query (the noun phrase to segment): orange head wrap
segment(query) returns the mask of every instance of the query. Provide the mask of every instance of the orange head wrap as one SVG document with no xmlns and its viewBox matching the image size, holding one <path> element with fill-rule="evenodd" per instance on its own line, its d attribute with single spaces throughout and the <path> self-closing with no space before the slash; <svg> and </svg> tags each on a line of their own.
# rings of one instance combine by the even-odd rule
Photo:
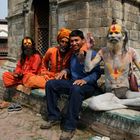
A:
<svg viewBox="0 0 140 140">
<path fill-rule="evenodd" d="M 64 28 L 62 28 L 58 31 L 57 40 L 59 43 L 60 39 L 64 38 L 68 38 L 69 40 L 69 36 L 71 32 L 71 30 Z"/>
</svg>

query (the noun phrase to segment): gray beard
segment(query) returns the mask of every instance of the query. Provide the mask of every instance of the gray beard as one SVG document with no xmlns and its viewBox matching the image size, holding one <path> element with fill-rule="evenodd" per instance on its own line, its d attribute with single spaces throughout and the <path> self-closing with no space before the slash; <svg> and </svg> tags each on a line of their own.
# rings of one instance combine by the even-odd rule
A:
<svg viewBox="0 0 140 140">
<path fill-rule="evenodd" d="M 60 52 L 65 53 L 66 51 L 66 49 L 60 48 Z"/>
<path fill-rule="evenodd" d="M 119 42 L 114 44 L 110 42 L 109 43 L 108 41 L 107 46 L 109 49 L 109 50 L 115 54 L 116 54 L 116 53 L 121 51 L 123 46 L 123 43 Z"/>
</svg>

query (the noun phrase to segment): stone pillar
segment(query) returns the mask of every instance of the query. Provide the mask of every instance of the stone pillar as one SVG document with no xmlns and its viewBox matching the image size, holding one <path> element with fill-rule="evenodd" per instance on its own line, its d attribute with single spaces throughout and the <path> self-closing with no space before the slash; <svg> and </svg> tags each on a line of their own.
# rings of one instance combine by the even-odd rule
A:
<svg viewBox="0 0 140 140">
<path fill-rule="evenodd" d="M 30 17 L 29 14 L 30 16 L 29 11 L 29 3 L 28 2 L 24 2 L 23 5 L 23 11 L 24 25 L 24 36 L 30 36 L 29 31 L 30 27 L 30 23 L 29 25 L 30 21 Z"/>
<path fill-rule="evenodd" d="M 35 32 L 34 25 L 35 27 L 34 16 L 34 11 L 29 11 L 28 16 L 28 22 L 27 20 L 28 24 L 28 27 L 31 27 L 29 28 L 28 29 L 27 34 L 33 38 L 34 40 L 35 38 Z"/>
<path fill-rule="evenodd" d="M 49 37 L 50 43 L 49 41 L 49 46 L 52 46 L 57 44 L 56 38 L 58 29 L 58 20 L 57 7 L 57 3 L 56 2 L 52 2 L 51 4 L 50 2 L 50 9 L 49 14 L 50 12 L 50 16 L 49 19 L 50 17 L 49 21 L 50 19 L 49 23 L 49 27 L 50 25 L 49 30 L 50 28 L 49 33 Z"/>
<path fill-rule="evenodd" d="M 12 58 L 17 59 L 19 57 L 20 51 L 21 42 L 23 37 L 24 27 L 24 23 L 23 14 L 21 13 L 19 14 L 18 14 L 14 16 L 8 17 L 8 21 L 10 20 L 10 22 L 8 22 L 8 31 L 9 31 L 8 34 L 8 56 Z"/>
</svg>

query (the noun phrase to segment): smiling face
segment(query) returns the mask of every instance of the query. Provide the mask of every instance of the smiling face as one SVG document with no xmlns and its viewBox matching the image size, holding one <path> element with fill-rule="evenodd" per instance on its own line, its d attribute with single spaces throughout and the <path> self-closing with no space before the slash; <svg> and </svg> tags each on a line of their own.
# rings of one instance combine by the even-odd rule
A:
<svg viewBox="0 0 140 140">
<path fill-rule="evenodd" d="M 59 43 L 60 51 L 62 52 L 66 52 L 69 48 L 69 39 L 64 37 L 65 38 L 60 39 Z"/>
<path fill-rule="evenodd" d="M 79 52 L 79 51 L 83 44 L 84 43 L 84 39 L 80 38 L 82 37 L 77 36 L 73 36 L 71 37 L 70 38 L 70 43 L 75 53 L 78 52 Z"/>
<path fill-rule="evenodd" d="M 122 40 L 123 39 L 122 30 L 121 26 L 117 24 L 112 24 L 114 25 L 111 25 L 110 29 L 109 27 L 108 38 L 109 42 L 115 44 Z"/>
</svg>

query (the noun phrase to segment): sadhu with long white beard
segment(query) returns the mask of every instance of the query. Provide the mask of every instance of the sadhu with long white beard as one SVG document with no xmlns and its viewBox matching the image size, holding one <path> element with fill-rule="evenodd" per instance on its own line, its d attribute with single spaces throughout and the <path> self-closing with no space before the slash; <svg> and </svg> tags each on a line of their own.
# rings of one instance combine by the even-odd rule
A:
<svg viewBox="0 0 140 140">
<path fill-rule="evenodd" d="M 130 69 L 132 63 L 134 63 L 140 71 L 140 59 L 135 49 L 127 46 L 128 39 L 127 32 L 118 24 L 117 24 L 115 20 L 110 27 L 108 31 L 107 38 L 108 40 L 107 47 L 102 47 L 104 48 L 100 49 L 95 58 L 91 60 L 91 54 L 93 45 L 90 43 L 88 52 L 87 53 L 85 63 L 85 71 L 88 72 L 92 70 L 98 63 L 102 61 L 104 62 L 105 76 L 105 83 L 106 93 L 103 94 L 98 96 L 92 97 L 91 98 L 87 100 L 89 107 L 93 109 L 94 110 L 108 110 L 120 108 L 126 108 L 129 106 L 140 106 L 140 94 L 137 93 L 139 92 L 134 92 L 130 91 L 128 77 Z M 90 37 L 88 41 L 92 42 L 92 37 Z"/>
</svg>

